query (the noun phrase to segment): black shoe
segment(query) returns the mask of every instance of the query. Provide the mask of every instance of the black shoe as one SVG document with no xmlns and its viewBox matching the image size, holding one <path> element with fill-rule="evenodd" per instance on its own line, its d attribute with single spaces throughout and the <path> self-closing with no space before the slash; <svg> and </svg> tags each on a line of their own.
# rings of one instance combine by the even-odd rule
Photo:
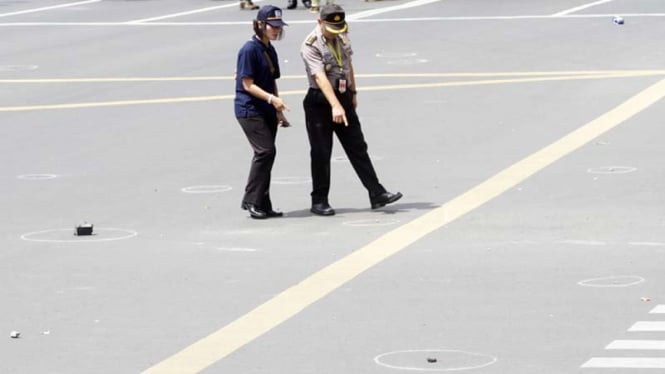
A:
<svg viewBox="0 0 665 374">
<path fill-rule="evenodd" d="M 304 0 L 303 3 L 304 7 L 308 9 L 311 8 L 311 1 L 308 0 Z"/>
<path fill-rule="evenodd" d="M 313 203 L 310 210 L 313 213 L 317 215 L 326 216 L 331 216 L 335 214 L 335 213 L 334 209 L 326 202 L 322 202 L 324 203 Z"/>
<path fill-rule="evenodd" d="M 371 198 L 371 209 L 377 209 L 394 202 L 400 199 L 403 195 L 399 192 L 394 194 L 387 191 Z"/>
<path fill-rule="evenodd" d="M 268 218 L 268 213 L 256 206 L 256 205 L 248 203 L 244 203 L 244 207 L 249 213 L 251 217 L 251 218 L 258 219 L 263 219 Z"/>
<path fill-rule="evenodd" d="M 283 212 L 275 211 L 271 209 L 272 210 L 267 211 L 266 213 L 268 218 L 282 217 L 283 216 Z"/>
<path fill-rule="evenodd" d="M 287 9 L 292 10 L 292 9 L 296 9 L 297 5 L 296 1 L 292 1 L 294 2 L 290 2 L 287 6 Z"/>
</svg>

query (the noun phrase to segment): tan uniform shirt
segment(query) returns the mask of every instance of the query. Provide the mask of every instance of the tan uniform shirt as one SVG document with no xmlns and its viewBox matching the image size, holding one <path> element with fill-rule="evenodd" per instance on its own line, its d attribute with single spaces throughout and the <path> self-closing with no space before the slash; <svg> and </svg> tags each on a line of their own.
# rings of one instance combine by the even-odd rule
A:
<svg viewBox="0 0 665 374">
<path fill-rule="evenodd" d="M 301 47 L 301 56 L 304 61 L 310 88 L 319 88 L 312 76 L 319 72 L 325 72 L 328 79 L 334 89 L 337 89 L 337 85 L 338 79 L 342 78 L 348 81 L 352 63 L 351 58 L 353 53 L 350 41 L 347 34 L 340 34 L 335 36 L 334 40 L 327 40 L 318 25 L 306 38 Z"/>
</svg>

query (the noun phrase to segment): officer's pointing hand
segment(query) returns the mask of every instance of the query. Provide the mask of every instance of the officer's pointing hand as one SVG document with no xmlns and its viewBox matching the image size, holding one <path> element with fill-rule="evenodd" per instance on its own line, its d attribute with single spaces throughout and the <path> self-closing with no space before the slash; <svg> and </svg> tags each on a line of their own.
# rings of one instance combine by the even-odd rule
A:
<svg viewBox="0 0 665 374">
<path fill-rule="evenodd" d="M 340 105 L 336 105 L 332 107 L 332 111 L 333 121 L 335 123 L 344 123 L 345 126 L 348 126 L 348 122 L 346 117 L 344 108 Z"/>
</svg>

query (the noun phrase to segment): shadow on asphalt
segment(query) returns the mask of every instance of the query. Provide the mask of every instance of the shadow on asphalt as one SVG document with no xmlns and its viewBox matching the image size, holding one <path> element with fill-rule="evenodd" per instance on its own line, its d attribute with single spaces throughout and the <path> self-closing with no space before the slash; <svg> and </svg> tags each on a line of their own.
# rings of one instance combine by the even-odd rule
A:
<svg viewBox="0 0 665 374">
<path fill-rule="evenodd" d="M 398 203 L 374 210 L 368 207 L 358 208 L 338 208 L 334 207 L 337 215 L 344 214 L 363 213 L 370 212 L 388 214 L 394 214 L 414 210 L 432 210 L 440 206 L 429 202 L 415 203 Z M 283 218 L 301 218 L 311 216 L 315 216 L 308 208 L 299 210 L 284 212 L 285 214 Z"/>
</svg>

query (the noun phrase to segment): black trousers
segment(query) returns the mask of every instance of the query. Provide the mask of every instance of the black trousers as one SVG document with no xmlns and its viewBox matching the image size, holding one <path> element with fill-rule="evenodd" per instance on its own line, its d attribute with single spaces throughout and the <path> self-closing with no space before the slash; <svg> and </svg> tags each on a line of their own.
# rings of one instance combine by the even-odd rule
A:
<svg viewBox="0 0 665 374">
<path fill-rule="evenodd" d="M 380 184 L 368 153 L 368 147 L 365 141 L 361 126 L 352 101 L 352 94 L 348 91 L 344 94 L 336 93 L 337 97 L 344 108 L 349 126 L 334 123 L 332 119 L 332 108 L 321 91 L 317 89 L 310 88 L 303 102 L 307 131 L 310 145 L 311 171 L 313 188 L 311 195 L 313 203 L 327 202 L 330 186 L 331 160 L 333 141 L 333 132 L 337 136 L 351 164 L 359 178 L 371 197 L 386 192 L 385 188 Z"/>
<path fill-rule="evenodd" d="M 270 198 L 269 191 L 271 176 L 271 172 L 276 155 L 276 151 L 275 142 L 278 126 L 276 117 L 268 116 L 258 116 L 254 117 L 237 118 L 254 152 L 243 199 L 243 203 L 248 203 L 253 204 L 266 211 L 272 210 L 272 204 Z"/>
</svg>

